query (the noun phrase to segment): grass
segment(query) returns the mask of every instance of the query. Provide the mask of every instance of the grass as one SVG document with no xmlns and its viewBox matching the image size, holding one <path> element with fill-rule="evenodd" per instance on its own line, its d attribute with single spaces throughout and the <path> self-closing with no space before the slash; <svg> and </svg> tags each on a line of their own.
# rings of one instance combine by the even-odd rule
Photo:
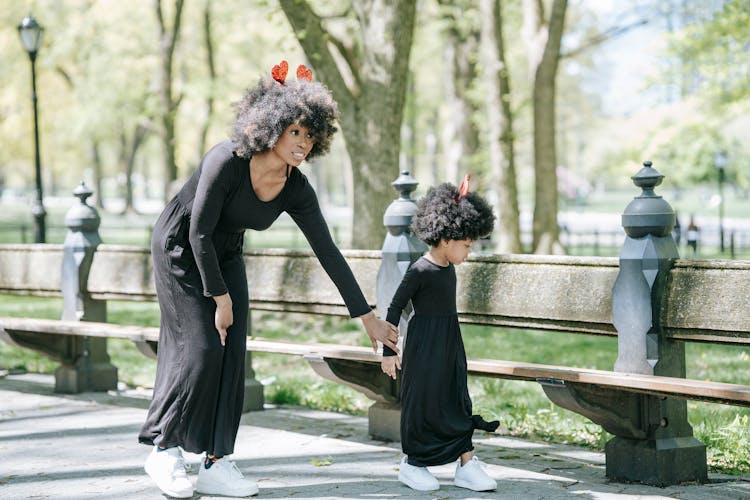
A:
<svg viewBox="0 0 750 500">
<path fill-rule="evenodd" d="M 481 377 L 470 377 L 469 384 L 476 411 L 488 419 L 500 419 L 503 434 L 539 440 L 581 445 L 600 450 L 611 436 L 586 418 L 553 405 L 545 396 L 539 384 Z M 462 333 L 469 358 L 495 358 L 611 370 L 616 357 L 617 339 L 568 334 L 549 333 L 465 325 Z M 257 379 L 264 383 L 267 402 L 298 405 L 365 416 L 371 401 L 351 388 L 320 379 L 301 357 L 253 352 L 253 364 Z M 731 406 L 690 401 L 688 415 L 696 437 L 706 444 L 710 469 L 716 473 L 750 474 L 750 410 Z M 283 314 L 254 311 L 251 319 L 256 336 L 304 342 L 325 342 L 367 346 L 368 341 L 357 322 L 341 318 L 295 314 Z M 745 384 L 750 384 L 750 353 L 743 347 L 696 344 L 686 344 L 688 377 Z M 155 362 L 141 355 L 129 341 L 109 339 L 109 352 L 113 363 L 118 367 L 120 380 L 132 387 L 150 387 L 155 377 Z M 57 318 L 62 306 L 61 299 L 0 296 L 0 315 L 11 316 Z M 58 364 L 32 351 L 0 343 L 0 369 L 52 373 Z M 157 326 L 159 316 L 157 304 L 109 301 L 108 316 L 110 322 Z"/>
</svg>

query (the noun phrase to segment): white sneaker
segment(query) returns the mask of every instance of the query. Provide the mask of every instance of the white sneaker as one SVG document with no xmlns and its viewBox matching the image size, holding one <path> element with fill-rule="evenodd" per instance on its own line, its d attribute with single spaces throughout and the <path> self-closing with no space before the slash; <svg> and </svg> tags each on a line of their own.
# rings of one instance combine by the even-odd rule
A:
<svg viewBox="0 0 750 500">
<path fill-rule="evenodd" d="M 475 491 L 484 491 L 495 490 L 497 487 L 497 482 L 488 475 L 484 470 L 480 461 L 474 456 L 471 460 L 462 466 L 460 462 L 457 465 L 454 480 L 455 486 L 469 489 Z"/>
<path fill-rule="evenodd" d="M 152 478 L 163 493 L 169 496 L 177 498 L 189 498 L 193 496 L 194 489 L 192 484 L 187 475 L 181 451 L 179 447 L 173 447 L 162 451 L 158 451 L 155 445 L 145 463 L 144 469 L 148 475 Z"/>
<path fill-rule="evenodd" d="M 201 462 L 196 489 L 199 493 L 236 497 L 242 497 L 256 495 L 259 491 L 258 485 L 253 481 L 246 479 L 237 467 L 235 463 L 231 461 L 226 457 L 222 457 L 214 462 L 210 468 L 206 469 L 205 464 Z"/>
<path fill-rule="evenodd" d="M 433 491 L 439 489 L 439 481 L 430 473 L 426 467 L 419 467 L 411 465 L 407 462 L 407 457 L 403 457 L 399 468 L 398 479 L 404 484 L 415 490 L 422 491 Z"/>
</svg>

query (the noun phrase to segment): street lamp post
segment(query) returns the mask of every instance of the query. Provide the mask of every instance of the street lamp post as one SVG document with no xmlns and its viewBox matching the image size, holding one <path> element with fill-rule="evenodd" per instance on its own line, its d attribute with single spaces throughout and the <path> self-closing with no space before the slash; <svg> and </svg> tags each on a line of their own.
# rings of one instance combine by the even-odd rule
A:
<svg viewBox="0 0 750 500">
<path fill-rule="evenodd" d="M 724 150 L 719 150 L 715 156 L 715 166 L 718 172 L 718 183 L 719 205 L 719 228 L 720 250 L 723 254 L 725 250 L 724 239 L 724 226 L 723 222 L 724 216 L 724 207 L 723 186 L 725 178 L 725 168 L 727 164 L 727 156 Z"/>
<path fill-rule="evenodd" d="M 32 207 L 32 212 L 35 223 L 35 243 L 44 243 L 46 239 L 45 222 L 46 213 L 43 203 L 43 194 L 41 172 L 38 120 L 35 62 L 37 53 L 42 43 L 43 29 L 34 18 L 29 15 L 22 20 L 18 26 L 19 35 L 22 43 L 29 56 L 31 64 L 32 86 L 32 97 L 34 121 L 35 163 L 36 198 Z"/>
</svg>

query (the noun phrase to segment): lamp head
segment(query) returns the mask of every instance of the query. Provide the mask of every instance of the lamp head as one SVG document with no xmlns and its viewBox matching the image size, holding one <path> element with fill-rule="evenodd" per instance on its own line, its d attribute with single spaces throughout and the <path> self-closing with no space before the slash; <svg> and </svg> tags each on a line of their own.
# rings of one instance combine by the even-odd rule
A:
<svg viewBox="0 0 750 500">
<path fill-rule="evenodd" d="M 720 150 L 716 152 L 714 160 L 715 160 L 715 165 L 717 169 L 722 170 L 726 167 L 727 163 L 727 155 L 725 151 L 721 150 Z"/>
<path fill-rule="evenodd" d="M 21 41 L 26 51 L 33 57 L 38 51 L 41 46 L 44 30 L 32 16 L 28 15 L 23 19 L 18 26 L 18 30 Z"/>
</svg>

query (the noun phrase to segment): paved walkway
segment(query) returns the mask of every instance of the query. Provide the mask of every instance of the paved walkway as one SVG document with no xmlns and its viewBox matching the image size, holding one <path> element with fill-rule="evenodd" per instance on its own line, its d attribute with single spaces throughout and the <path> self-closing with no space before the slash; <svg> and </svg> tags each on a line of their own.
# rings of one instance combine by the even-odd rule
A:
<svg viewBox="0 0 750 500">
<path fill-rule="evenodd" d="M 685 500 L 750 499 L 750 479 L 712 475 L 710 484 L 657 488 L 638 485 L 609 483 L 604 479 L 604 455 L 569 446 L 535 443 L 518 439 L 480 435 L 476 441 L 478 456 L 488 464 L 488 471 L 500 484 L 496 493 L 475 493 L 452 486 L 452 465 L 432 468 L 442 487 L 433 494 L 417 493 L 400 484 L 395 476 L 401 450 L 397 444 L 370 440 L 367 436 L 367 421 L 363 418 L 297 408 L 270 408 L 243 416 L 234 459 L 244 474 L 260 483 L 260 498 L 289 498 L 374 499 L 408 497 L 412 498 L 589 499 L 681 499 Z M 136 434 L 145 417 L 147 400 L 122 394 L 87 394 L 68 396 L 53 394 L 49 376 L 0 376 L 0 499 L 165 499 L 141 469 L 150 448 L 136 443 Z M 187 454 L 187 459 L 193 471 L 197 470 L 199 455 Z"/>
</svg>

